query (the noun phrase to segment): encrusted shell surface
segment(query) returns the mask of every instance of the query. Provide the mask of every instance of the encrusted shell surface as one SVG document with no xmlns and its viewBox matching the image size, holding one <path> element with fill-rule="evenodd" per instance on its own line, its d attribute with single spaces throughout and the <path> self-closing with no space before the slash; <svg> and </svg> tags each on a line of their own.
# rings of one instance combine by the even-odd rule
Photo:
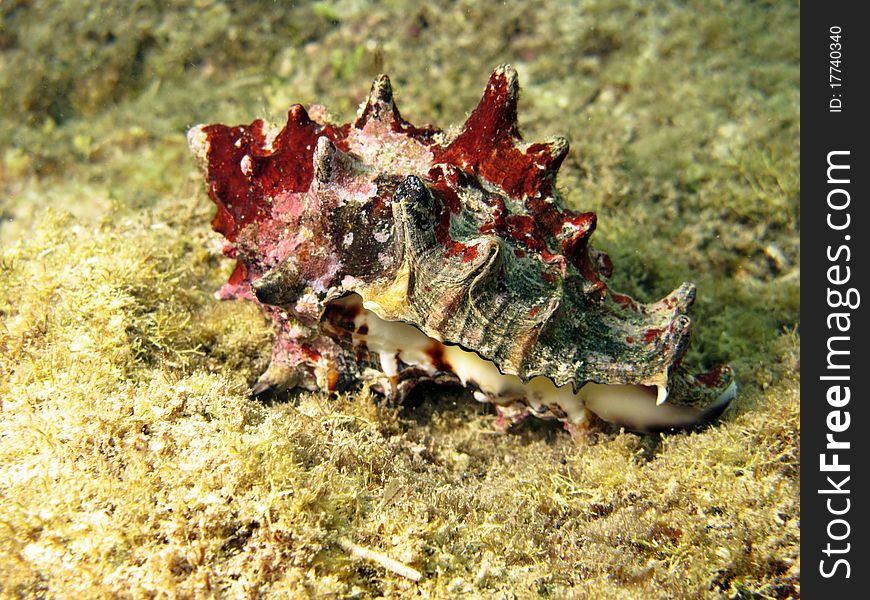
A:
<svg viewBox="0 0 870 600">
<path fill-rule="evenodd" d="M 189 143 L 205 172 L 210 196 L 219 208 L 212 226 L 229 240 L 224 252 L 239 263 L 219 296 L 248 298 L 259 302 L 275 323 L 276 339 L 271 365 L 255 389 L 256 394 L 292 386 L 336 390 L 371 378 L 387 393 L 401 396 L 421 379 L 455 380 L 478 391 L 477 397 L 505 406 L 532 406 L 535 413 L 581 423 L 583 416 L 560 401 L 534 402 L 529 393 L 496 391 L 443 357 L 445 349 L 457 348 L 525 385 L 541 377 L 573 395 L 588 383 L 649 387 L 660 405 L 674 382 L 674 370 L 686 348 L 691 322 L 686 312 L 694 297 L 694 286 L 685 282 L 658 303 L 642 304 L 609 289 L 604 280 L 612 270 L 608 257 L 588 244 L 596 225 L 596 214 L 567 210 L 555 187 L 556 172 L 568 152 L 568 141 L 558 137 L 543 143 L 523 143 L 517 127 L 518 82 L 514 68 L 504 65 L 493 72 L 480 103 L 457 134 L 451 135 L 433 127 L 416 127 L 401 118 L 387 76 L 377 77 L 353 124 L 336 125 L 294 104 L 282 129 L 272 128 L 259 119 L 246 126 L 200 125 L 189 131 Z M 727 367 L 700 379 L 682 378 L 694 384 L 685 389 L 724 388 L 731 382 Z M 383 328 L 378 335 L 368 330 L 382 322 L 409 324 L 415 331 Z"/>
</svg>

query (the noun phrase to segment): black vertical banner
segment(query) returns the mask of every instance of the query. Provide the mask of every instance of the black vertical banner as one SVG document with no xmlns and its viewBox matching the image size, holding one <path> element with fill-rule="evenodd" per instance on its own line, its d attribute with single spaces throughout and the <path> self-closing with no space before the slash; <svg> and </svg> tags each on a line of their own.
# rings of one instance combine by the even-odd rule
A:
<svg viewBox="0 0 870 600">
<path fill-rule="evenodd" d="M 870 128 L 865 117 L 870 105 L 867 82 L 870 71 L 870 22 L 861 16 L 863 2 L 807 2 L 801 9 L 801 181 L 801 259 L 801 364 L 801 589 L 803 598 L 866 598 L 870 543 L 867 524 L 870 505 L 870 416 L 867 388 L 870 384 L 861 375 L 870 373 L 867 316 L 870 306 L 868 238 L 870 234 L 870 160 Z"/>
</svg>

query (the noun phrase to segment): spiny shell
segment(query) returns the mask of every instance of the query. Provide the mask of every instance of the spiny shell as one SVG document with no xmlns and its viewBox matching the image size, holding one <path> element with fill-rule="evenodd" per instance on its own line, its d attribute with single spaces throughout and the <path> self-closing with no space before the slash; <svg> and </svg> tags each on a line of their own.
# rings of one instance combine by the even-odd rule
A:
<svg viewBox="0 0 870 600">
<path fill-rule="evenodd" d="M 642 304 L 610 290 L 604 281 L 612 269 L 608 257 L 588 245 L 596 224 L 596 214 L 568 211 L 555 188 L 556 173 L 569 149 L 563 137 L 540 143 L 523 143 L 517 127 L 518 80 L 513 68 L 504 65 L 493 71 L 481 102 L 454 137 L 434 127 L 416 127 L 401 118 L 387 76 L 378 76 L 354 123 L 338 125 L 327 122 L 318 106 L 309 114 L 298 104 L 290 108 L 286 125 L 280 131 L 258 120 L 246 126 L 202 125 L 189 131 L 189 143 L 205 171 L 210 195 L 219 208 L 212 225 L 230 241 L 224 252 L 239 263 L 220 296 L 256 299 L 274 321 L 277 337 L 270 367 L 254 391 L 260 393 L 290 386 L 335 390 L 371 378 L 392 395 L 402 395 L 420 379 L 455 380 L 478 391 L 477 397 L 510 407 L 530 405 L 536 413 L 581 423 L 583 406 L 567 409 L 562 400 L 534 400 L 532 392 L 482 385 L 470 370 L 463 371 L 435 356 L 455 346 L 525 384 L 542 377 L 573 394 L 589 383 L 652 387 L 660 404 L 673 384 L 673 371 L 685 349 L 691 324 L 686 312 L 694 297 L 694 286 L 685 282 L 658 303 Z M 424 335 L 382 327 L 382 336 L 399 336 L 394 344 L 372 336 L 368 328 L 382 322 L 407 323 Z M 692 388 L 721 387 L 730 383 L 730 371 L 721 368 Z"/>
</svg>

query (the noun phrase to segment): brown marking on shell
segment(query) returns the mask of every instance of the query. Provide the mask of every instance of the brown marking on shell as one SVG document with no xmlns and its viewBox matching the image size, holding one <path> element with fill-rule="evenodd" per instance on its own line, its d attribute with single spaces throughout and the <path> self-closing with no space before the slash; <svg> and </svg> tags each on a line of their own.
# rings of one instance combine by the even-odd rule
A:
<svg viewBox="0 0 870 600">
<path fill-rule="evenodd" d="M 447 359 L 446 361 L 443 345 L 434 341 L 426 347 L 425 352 L 430 359 L 434 368 L 438 371 L 443 372 L 451 372 L 454 370 Z"/>
<path fill-rule="evenodd" d="M 323 313 L 322 320 L 337 333 L 344 335 L 349 335 L 357 331 L 355 320 L 361 313 L 361 308 L 359 304 L 355 302 L 344 302 L 340 300 L 328 303 L 325 308 Z"/>
<path fill-rule="evenodd" d="M 340 380 L 340 373 L 337 369 L 330 365 L 327 372 L 327 389 L 331 392 L 336 391 L 338 384 Z"/>
</svg>

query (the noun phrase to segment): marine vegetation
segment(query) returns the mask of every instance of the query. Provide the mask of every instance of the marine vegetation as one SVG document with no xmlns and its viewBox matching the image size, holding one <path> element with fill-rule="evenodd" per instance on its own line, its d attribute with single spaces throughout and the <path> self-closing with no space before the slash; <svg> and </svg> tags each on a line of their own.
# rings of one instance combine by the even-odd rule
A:
<svg viewBox="0 0 870 600">
<path fill-rule="evenodd" d="M 534 4 L 484 0 L 275 2 L 58 0 L 0 2 L 0 598 L 692 598 L 783 599 L 800 597 L 800 12 L 798 3 L 646 0 L 551 0 Z M 688 281 L 696 284 L 690 343 L 670 376 L 665 408 L 680 402 L 690 376 L 730 364 L 741 389 L 719 421 L 703 430 L 638 434 L 602 421 L 571 437 L 560 420 L 526 419 L 503 432 L 493 404 L 475 401 L 473 391 L 421 382 L 399 403 L 391 401 L 378 354 L 367 356 L 378 376 L 346 379 L 330 394 L 300 388 L 252 397 L 280 332 L 255 301 L 217 301 L 214 296 L 236 266 L 221 251 L 228 241 L 208 225 L 215 212 L 185 134 L 198 123 L 249 123 L 256 117 L 285 126 L 288 106 L 301 102 L 314 123 L 353 123 L 374 79 L 388 72 L 404 120 L 445 126 L 439 147 L 457 138 L 496 64 L 511 63 L 523 88 L 517 102 L 524 148 L 557 133 L 571 142 L 552 187 L 565 212 L 597 214 L 586 253 L 611 257 L 614 272 L 600 280 L 643 305 L 654 304 Z M 426 171 L 398 176 L 385 210 L 418 194 L 417 177 L 437 209 L 445 199 Z M 337 346 L 351 348 L 360 328 L 335 314 Z M 374 159 L 350 156 L 335 137 L 335 174 Z M 490 234 L 532 257 L 507 221 Z M 463 229 L 454 214 L 449 232 L 458 242 L 491 235 Z M 549 253 L 565 255 L 559 243 L 544 232 Z M 280 263 L 258 265 L 264 276 Z"/>
</svg>

